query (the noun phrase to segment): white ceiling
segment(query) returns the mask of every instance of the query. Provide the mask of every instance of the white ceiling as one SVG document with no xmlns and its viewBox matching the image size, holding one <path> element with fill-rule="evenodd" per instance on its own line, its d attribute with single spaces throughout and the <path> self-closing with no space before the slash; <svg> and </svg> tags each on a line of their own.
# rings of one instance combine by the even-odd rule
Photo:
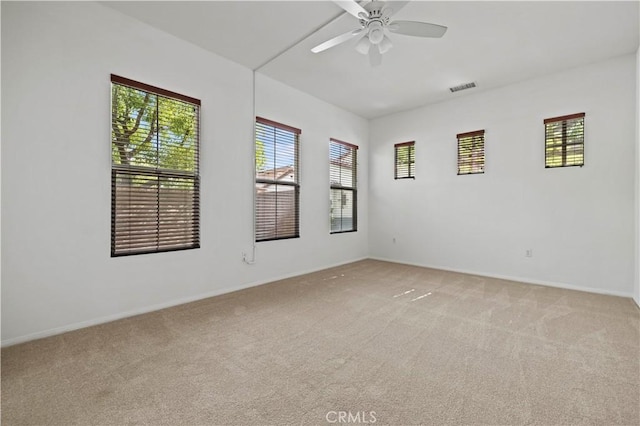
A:
<svg viewBox="0 0 640 426">
<path fill-rule="evenodd" d="M 318 54 L 310 53 L 311 48 L 327 39 L 359 27 L 357 20 L 330 1 L 202 1 L 198 2 L 133 1 L 102 3 L 119 11 L 248 67 L 298 89 L 366 118 L 372 118 L 496 87 L 577 66 L 636 51 L 640 41 L 640 1 L 614 2 L 607 1 L 557 2 L 410 1 L 392 19 L 423 21 L 448 26 L 448 30 L 442 39 L 427 39 L 391 34 L 394 47 L 384 55 L 381 67 L 370 67 L 367 57 L 354 51 L 356 39 Z M 454 94 L 450 93 L 448 87 L 475 81 L 479 87 Z"/>
</svg>

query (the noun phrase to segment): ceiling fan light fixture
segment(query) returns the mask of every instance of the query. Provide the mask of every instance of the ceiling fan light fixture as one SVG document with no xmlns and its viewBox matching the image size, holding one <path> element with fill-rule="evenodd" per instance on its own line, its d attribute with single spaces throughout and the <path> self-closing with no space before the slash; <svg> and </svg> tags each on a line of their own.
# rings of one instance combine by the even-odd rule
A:
<svg viewBox="0 0 640 426">
<path fill-rule="evenodd" d="M 369 29 L 368 36 L 371 43 L 375 44 L 379 44 L 383 40 L 385 36 L 382 27 L 381 23 L 376 21 L 369 24 Z"/>
<path fill-rule="evenodd" d="M 378 45 L 381 54 L 383 54 L 390 50 L 393 46 L 393 45 L 390 39 L 385 35 L 382 40 Z"/>
<path fill-rule="evenodd" d="M 369 51 L 371 44 L 369 40 L 366 36 L 365 36 L 360 39 L 356 45 L 356 50 L 360 53 L 364 55 L 367 55 Z"/>
</svg>

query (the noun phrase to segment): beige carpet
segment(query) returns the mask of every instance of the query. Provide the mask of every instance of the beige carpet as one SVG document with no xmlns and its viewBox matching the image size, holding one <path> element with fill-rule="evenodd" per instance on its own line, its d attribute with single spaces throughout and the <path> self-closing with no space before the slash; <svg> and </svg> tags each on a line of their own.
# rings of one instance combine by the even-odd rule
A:
<svg viewBox="0 0 640 426">
<path fill-rule="evenodd" d="M 377 261 L 367 260 L 169 309 L 2 349 L 2 424 L 102 425 L 311 424 L 354 424 L 509 424 L 557 424 L 640 425 L 640 310 L 628 299 L 524 284 Z"/>
</svg>

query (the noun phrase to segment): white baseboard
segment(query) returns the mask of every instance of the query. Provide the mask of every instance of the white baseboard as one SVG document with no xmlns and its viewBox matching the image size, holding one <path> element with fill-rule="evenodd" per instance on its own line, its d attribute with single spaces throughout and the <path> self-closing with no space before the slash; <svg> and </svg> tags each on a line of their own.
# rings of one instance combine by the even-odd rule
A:
<svg viewBox="0 0 640 426">
<path fill-rule="evenodd" d="M 49 329 L 42 331 L 7 339 L 1 341 L 1 347 L 6 347 L 34 340 L 52 336 L 80 329 L 115 321 L 121 319 L 143 314 L 204 299 L 221 295 L 281 280 L 343 265 L 367 259 L 366 256 L 346 261 L 283 275 L 266 279 L 223 288 L 193 296 L 172 300 L 167 302 L 144 307 L 75 323 Z"/>
<path fill-rule="evenodd" d="M 587 287 L 578 286 L 570 284 L 554 282 L 525 277 L 520 277 L 497 274 L 446 267 L 428 264 L 415 263 L 380 257 L 369 257 L 369 259 L 421 267 L 441 270 L 479 276 L 520 282 L 526 284 L 532 284 L 545 286 L 586 292 L 600 294 L 616 296 L 628 298 L 633 298 L 631 293 L 615 291 L 604 289 L 598 289 Z"/>
</svg>

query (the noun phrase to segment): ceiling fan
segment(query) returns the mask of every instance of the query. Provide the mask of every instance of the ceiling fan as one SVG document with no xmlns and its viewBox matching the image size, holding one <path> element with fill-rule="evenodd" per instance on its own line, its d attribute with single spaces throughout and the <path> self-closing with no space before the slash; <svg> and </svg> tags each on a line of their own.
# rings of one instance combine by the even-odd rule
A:
<svg viewBox="0 0 640 426">
<path fill-rule="evenodd" d="M 407 1 L 387 2 L 374 0 L 362 6 L 354 0 L 333 0 L 336 4 L 355 17 L 359 19 L 361 28 L 355 29 L 326 41 L 310 50 L 314 53 L 318 53 L 348 41 L 357 36 L 362 35 L 356 46 L 356 50 L 361 54 L 368 55 L 372 66 L 381 65 L 382 55 L 393 46 L 388 36 L 389 32 L 399 34 L 419 37 L 440 38 L 446 33 L 448 27 L 429 23 L 413 21 L 390 21 L 391 16 L 407 3 Z"/>
</svg>

